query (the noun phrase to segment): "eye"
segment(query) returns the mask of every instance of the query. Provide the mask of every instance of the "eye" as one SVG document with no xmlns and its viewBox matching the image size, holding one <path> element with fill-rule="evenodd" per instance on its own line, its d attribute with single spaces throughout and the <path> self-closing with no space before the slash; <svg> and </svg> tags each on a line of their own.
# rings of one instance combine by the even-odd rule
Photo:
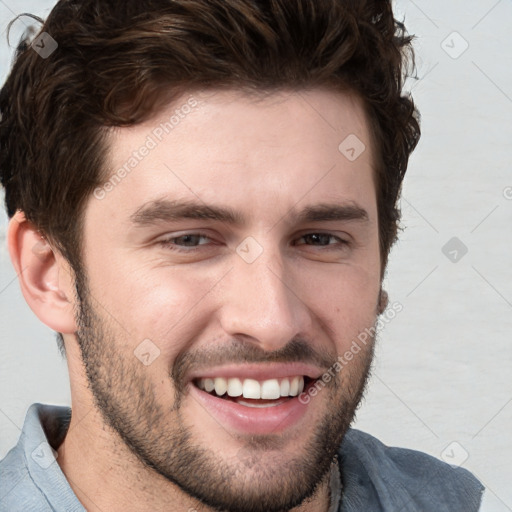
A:
<svg viewBox="0 0 512 512">
<path fill-rule="evenodd" d="M 198 243 L 202 240 L 211 240 L 210 238 L 202 234 L 198 233 L 188 233 L 179 236 L 165 239 L 158 242 L 163 246 L 171 250 L 182 252 L 191 252 L 197 247 L 202 245 L 206 245 L 206 243 Z M 186 250 L 186 247 L 191 248 Z"/>
<path fill-rule="evenodd" d="M 337 246 L 335 245 L 343 246 L 348 245 L 347 241 L 342 239 L 339 237 L 329 233 L 309 233 L 301 236 L 298 240 L 304 240 L 308 245 L 321 246 L 319 247 L 330 246 Z M 330 243 L 333 239 L 335 243 Z M 296 245 L 305 245 L 300 243 Z"/>
<path fill-rule="evenodd" d="M 173 236 L 162 240 L 158 243 L 165 248 L 172 251 L 186 253 L 192 253 L 201 250 L 201 246 L 208 246 L 216 243 L 210 237 L 200 233 L 185 233 L 178 236 Z M 343 248 L 349 245 L 349 242 L 330 233 L 315 232 L 317 233 L 307 233 L 298 238 L 294 245 L 306 245 L 334 250 Z"/>
</svg>

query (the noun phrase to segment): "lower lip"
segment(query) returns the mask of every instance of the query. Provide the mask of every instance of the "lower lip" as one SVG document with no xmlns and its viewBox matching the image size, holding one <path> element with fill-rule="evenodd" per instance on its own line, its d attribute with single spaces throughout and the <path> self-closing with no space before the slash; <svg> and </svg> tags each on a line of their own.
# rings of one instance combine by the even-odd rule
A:
<svg viewBox="0 0 512 512">
<path fill-rule="evenodd" d="M 199 389 L 191 383 L 190 390 L 192 395 L 221 425 L 242 433 L 253 434 L 266 434 L 279 433 L 297 424 L 306 413 L 308 405 L 301 403 L 297 397 L 289 399 L 278 405 L 261 408 L 249 407 L 242 405 L 230 400 L 219 398 Z"/>
</svg>

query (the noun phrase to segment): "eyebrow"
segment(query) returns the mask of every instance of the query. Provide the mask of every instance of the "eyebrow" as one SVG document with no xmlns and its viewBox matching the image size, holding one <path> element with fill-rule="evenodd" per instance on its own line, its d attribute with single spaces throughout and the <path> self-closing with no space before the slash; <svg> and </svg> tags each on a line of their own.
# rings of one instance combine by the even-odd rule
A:
<svg viewBox="0 0 512 512">
<path fill-rule="evenodd" d="M 231 208 L 217 205 L 208 205 L 203 203 L 187 200 L 178 200 L 158 199 L 144 204 L 130 216 L 130 220 L 134 225 L 142 227 L 163 222 L 179 221 L 184 219 L 207 220 L 213 220 L 240 227 L 246 224 L 246 219 L 241 213 Z M 353 202 L 347 204 L 335 203 L 324 203 L 308 206 L 298 212 L 294 209 L 290 210 L 285 216 L 291 218 L 296 223 L 332 221 L 368 221 L 369 217 L 367 211 Z"/>
</svg>

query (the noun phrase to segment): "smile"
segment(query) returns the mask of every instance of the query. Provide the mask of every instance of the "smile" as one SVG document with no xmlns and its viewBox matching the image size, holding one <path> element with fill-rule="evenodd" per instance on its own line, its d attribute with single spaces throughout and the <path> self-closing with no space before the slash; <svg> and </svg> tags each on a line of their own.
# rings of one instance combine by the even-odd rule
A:
<svg viewBox="0 0 512 512">
<path fill-rule="evenodd" d="M 199 403 L 200 407 L 195 414 L 196 419 L 201 415 L 207 422 L 210 415 L 214 420 L 211 428 L 216 428 L 218 424 L 223 425 L 227 430 L 251 435 L 260 434 L 276 434 L 292 428 L 298 428 L 311 416 L 306 414 L 307 409 L 319 407 L 312 402 L 308 405 L 300 402 L 299 395 L 307 390 L 323 373 L 322 369 L 316 366 L 298 362 L 284 363 L 226 365 L 204 369 L 198 369 L 189 376 L 190 390 L 193 401 Z"/>
<path fill-rule="evenodd" d="M 304 390 L 305 384 L 307 378 L 302 375 L 278 379 L 274 378 L 261 381 L 249 378 L 242 379 L 237 377 L 231 378 L 218 377 L 214 378 L 201 378 L 196 381 L 196 386 L 200 389 L 215 396 L 227 398 L 228 397 L 235 398 L 242 397 L 246 399 L 257 400 L 276 400 L 283 397 L 296 397 Z M 253 406 L 252 402 L 247 402 L 246 405 Z M 239 399 L 237 403 L 243 403 Z"/>
</svg>

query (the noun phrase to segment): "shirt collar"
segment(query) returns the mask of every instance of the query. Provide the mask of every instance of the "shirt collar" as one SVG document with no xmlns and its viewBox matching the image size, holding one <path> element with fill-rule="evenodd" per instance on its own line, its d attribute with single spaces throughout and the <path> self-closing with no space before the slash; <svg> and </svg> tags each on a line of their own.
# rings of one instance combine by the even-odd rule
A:
<svg viewBox="0 0 512 512">
<path fill-rule="evenodd" d="M 342 484 L 341 483 L 341 475 L 337 456 L 336 455 L 331 465 L 330 478 L 330 504 L 328 512 L 338 512 L 341 499 Z"/>
</svg>

